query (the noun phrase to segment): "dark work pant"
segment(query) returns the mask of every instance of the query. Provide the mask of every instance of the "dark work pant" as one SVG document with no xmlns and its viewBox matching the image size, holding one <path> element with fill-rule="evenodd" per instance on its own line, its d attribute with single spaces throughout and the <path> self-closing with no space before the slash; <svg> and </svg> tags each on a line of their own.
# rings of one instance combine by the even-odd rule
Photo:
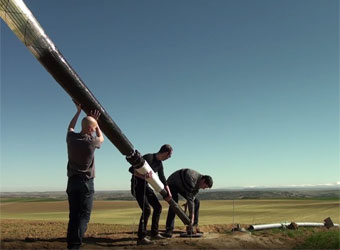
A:
<svg viewBox="0 0 340 250">
<path fill-rule="evenodd" d="M 67 245 L 68 249 L 79 249 L 82 243 L 82 240 L 86 231 L 88 223 L 89 222 L 93 204 L 94 188 L 94 182 L 93 178 L 89 180 L 77 176 L 73 176 L 68 179 L 67 191 L 69 206 L 69 220 L 67 234 Z"/>
<path fill-rule="evenodd" d="M 194 221 L 193 225 L 196 226 L 198 226 L 199 215 L 200 201 L 198 198 L 195 198 L 194 203 L 194 210 L 195 208 L 194 215 Z"/>
<path fill-rule="evenodd" d="M 157 197 L 154 192 L 145 181 L 137 181 L 137 182 L 134 188 L 135 193 L 134 195 L 139 205 L 142 210 L 142 216 L 141 214 L 138 230 L 138 238 L 142 239 L 146 236 L 148 219 L 151 213 L 150 204 L 153 209 L 152 220 L 151 231 L 151 235 L 155 235 L 158 234 L 159 226 L 159 221 L 162 209 L 162 207 Z M 133 193 L 133 189 L 132 192 Z"/>
<path fill-rule="evenodd" d="M 174 225 L 176 213 L 169 207 L 168 213 L 166 221 L 166 231 L 171 232 L 174 230 Z M 193 225 L 197 226 L 198 224 L 199 214 L 200 202 L 198 198 L 195 198 L 194 203 L 194 223 Z M 185 198 L 186 198 L 184 195 L 179 192 L 175 186 L 173 186 L 169 185 L 170 190 L 172 195 L 173 200 L 177 202 L 178 204 L 178 195 L 180 194 Z"/>
</svg>

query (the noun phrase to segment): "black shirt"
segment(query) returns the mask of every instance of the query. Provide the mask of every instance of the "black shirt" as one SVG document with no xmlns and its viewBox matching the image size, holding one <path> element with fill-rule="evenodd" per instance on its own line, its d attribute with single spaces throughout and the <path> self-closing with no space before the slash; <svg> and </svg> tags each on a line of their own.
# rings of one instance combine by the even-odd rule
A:
<svg viewBox="0 0 340 250">
<path fill-rule="evenodd" d="M 157 173 L 160 180 L 164 185 L 165 187 L 167 184 L 166 179 L 164 175 L 164 171 L 162 161 L 158 160 L 156 156 L 156 153 L 152 154 L 147 154 L 142 157 L 148 162 L 148 163 L 154 172 Z M 145 182 L 145 180 L 135 176 L 135 178 L 137 182 Z M 131 167 L 129 169 L 129 173 L 130 171 L 133 175 L 134 169 L 135 168 Z M 132 180 L 133 182 L 133 178 L 134 176 L 132 176 Z"/>
</svg>

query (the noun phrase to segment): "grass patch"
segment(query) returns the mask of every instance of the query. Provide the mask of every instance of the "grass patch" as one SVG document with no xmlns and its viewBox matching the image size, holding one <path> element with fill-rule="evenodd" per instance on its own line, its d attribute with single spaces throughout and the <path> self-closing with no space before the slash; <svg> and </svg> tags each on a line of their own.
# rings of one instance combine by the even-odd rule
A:
<svg viewBox="0 0 340 250">
<path fill-rule="evenodd" d="M 31 197 L 27 197 L 23 198 L 19 197 L 20 198 L 0 198 L 0 202 L 2 203 L 19 202 L 43 202 L 58 201 L 62 201 L 66 199 L 56 198 L 43 198 Z"/>
<path fill-rule="evenodd" d="M 340 249 L 340 238 L 339 231 L 329 231 L 327 232 L 318 232 L 313 234 L 306 238 L 304 242 L 300 244 L 293 248 L 294 249 Z"/>
<path fill-rule="evenodd" d="M 233 206 L 233 201 L 223 200 L 212 201 L 205 200 L 201 201 L 200 216 L 200 225 L 225 224 L 230 224 L 234 223 L 251 225 L 271 223 L 292 222 L 321 222 L 327 217 L 331 217 L 334 223 L 340 223 L 339 212 L 340 202 L 336 201 L 302 200 L 239 200 L 235 201 Z M 13 197 L 5 202 L 2 201 L 0 205 L 0 214 L 2 219 L 50 220 L 57 221 L 63 221 L 68 220 L 68 204 L 67 200 L 59 201 L 53 200 L 56 198 L 48 197 L 17 199 Z M 131 225 L 138 224 L 141 212 L 136 201 L 105 201 L 95 200 L 90 222 L 96 223 L 117 224 L 122 224 Z M 163 208 L 160 221 L 160 225 L 164 225 L 169 207 L 164 201 L 161 201 Z M 176 220 L 176 224 L 180 224 L 180 220 Z M 182 200 L 179 204 L 183 204 Z"/>
<path fill-rule="evenodd" d="M 295 230 L 280 228 L 276 228 L 264 230 L 254 231 L 251 234 L 259 236 L 264 234 L 275 235 L 284 235 L 290 238 L 294 238 L 295 239 L 300 238 L 313 233 L 315 232 L 315 228 L 311 227 L 301 227 L 297 230 Z"/>
<path fill-rule="evenodd" d="M 272 200 L 304 200 L 308 201 L 313 200 L 330 201 L 340 201 L 340 197 L 338 196 L 333 196 L 329 197 L 281 197 L 277 197 L 269 198 Z M 266 199 L 264 198 L 258 197 L 257 199 Z M 250 198 L 248 199 L 252 199 L 254 198 Z"/>
</svg>

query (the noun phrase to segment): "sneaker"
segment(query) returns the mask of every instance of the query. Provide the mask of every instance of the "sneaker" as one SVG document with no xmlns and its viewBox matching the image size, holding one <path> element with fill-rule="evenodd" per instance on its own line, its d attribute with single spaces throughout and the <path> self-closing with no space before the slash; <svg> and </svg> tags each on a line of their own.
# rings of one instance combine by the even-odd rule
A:
<svg viewBox="0 0 340 250">
<path fill-rule="evenodd" d="M 158 233 L 156 235 L 152 235 L 151 238 L 151 239 L 156 240 L 160 240 L 165 239 L 165 237 Z"/>
<path fill-rule="evenodd" d="M 146 238 L 138 239 L 137 241 L 137 245 L 150 245 L 155 243 L 151 240 L 145 237 Z"/>
<path fill-rule="evenodd" d="M 170 231 L 166 231 L 161 235 L 166 238 L 171 238 L 172 236 L 172 232 Z"/>
</svg>

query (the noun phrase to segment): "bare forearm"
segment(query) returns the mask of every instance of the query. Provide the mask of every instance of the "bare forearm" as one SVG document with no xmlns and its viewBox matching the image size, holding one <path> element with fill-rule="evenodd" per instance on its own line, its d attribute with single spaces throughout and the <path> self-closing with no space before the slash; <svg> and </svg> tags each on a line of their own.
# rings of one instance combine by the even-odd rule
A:
<svg viewBox="0 0 340 250">
<path fill-rule="evenodd" d="M 101 129 L 100 130 L 99 126 L 97 126 L 96 131 L 96 135 L 99 139 L 101 143 L 102 141 L 103 143 L 104 139 Z"/>
<path fill-rule="evenodd" d="M 194 220 L 194 208 L 195 210 L 193 202 L 187 200 L 188 207 L 189 213 L 189 219 L 191 220 L 191 224 L 193 224 Z"/>
<path fill-rule="evenodd" d="M 75 127 L 81 111 L 79 109 L 76 114 L 74 116 L 70 122 L 69 127 L 68 125 L 68 130 L 72 130 L 70 129 L 74 130 Z"/>
<path fill-rule="evenodd" d="M 192 214 L 191 219 L 191 225 L 195 224 L 194 223 L 194 214 Z"/>
</svg>

